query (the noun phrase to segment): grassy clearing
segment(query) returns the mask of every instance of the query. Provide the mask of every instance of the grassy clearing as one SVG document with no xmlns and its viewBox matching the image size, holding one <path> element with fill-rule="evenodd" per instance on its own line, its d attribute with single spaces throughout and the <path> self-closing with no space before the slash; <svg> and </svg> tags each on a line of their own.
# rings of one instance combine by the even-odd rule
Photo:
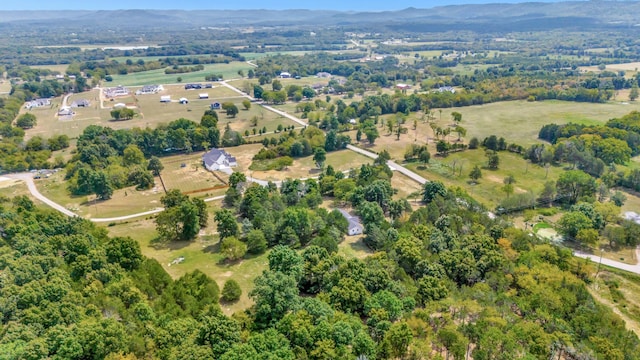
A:
<svg viewBox="0 0 640 360">
<path fill-rule="evenodd" d="M 608 306 L 624 320 L 628 329 L 640 335 L 640 277 L 637 275 L 606 267 L 602 267 L 597 277 L 589 287 L 589 291 L 594 295 L 598 301 Z"/>
<path fill-rule="evenodd" d="M 164 69 L 160 69 L 122 75 L 113 75 L 113 84 L 128 86 L 158 84 L 174 84 L 178 82 L 176 78 L 181 77 L 183 83 L 194 82 L 204 82 L 207 75 L 220 74 L 226 79 L 238 77 L 238 71 L 242 70 L 246 73 L 253 67 L 245 62 L 232 62 L 228 64 L 208 64 L 204 65 L 204 70 L 195 72 L 180 74 L 165 74 Z"/>
<path fill-rule="evenodd" d="M 111 199 L 104 201 L 95 201 L 95 196 L 91 195 L 85 196 L 72 196 L 68 191 L 63 172 L 59 172 L 46 179 L 35 180 L 38 190 L 47 197 L 82 217 L 93 218 L 101 218 L 122 216 L 152 210 L 162 206 L 160 200 L 164 193 L 162 186 L 158 178 L 155 179 L 155 185 L 152 189 L 139 191 L 132 187 L 115 190 Z M 162 158 L 165 169 L 163 173 L 163 179 L 168 190 L 176 188 L 193 196 L 204 197 L 223 195 L 226 188 L 210 189 L 221 183 L 209 173 L 200 168 L 195 173 L 192 167 L 180 168 L 180 160 L 173 162 L 167 158 Z M 187 162 L 194 161 L 198 155 L 186 156 Z M 178 155 L 170 158 L 177 158 L 185 155 Z"/>
<path fill-rule="evenodd" d="M 38 190 L 45 196 L 68 209 L 83 217 L 91 217 L 96 218 L 122 216 L 151 210 L 161 207 L 160 199 L 164 193 L 158 181 L 152 190 L 138 191 L 132 187 L 114 191 L 112 199 L 105 201 L 94 201 L 95 196 L 74 196 L 70 195 L 67 189 L 67 184 L 64 180 L 64 172 L 59 172 L 46 179 L 35 180 Z"/>
<path fill-rule="evenodd" d="M 374 253 L 373 251 L 366 246 L 363 241 L 363 236 L 347 236 L 343 242 L 338 245 L 338 254 L 348 258 L 355 258 L 362 259 Z"/>
<path fill-rule="evenodd" d="M 252 302 L 247 295 L 253 287 L 253 280 L 268 267 L 267 254 L 256 257 L 245 259 L 237 263 L 228 264 L 223 261 L 223 257 L 219 252 L 219 238 L 213 234 L 215 226 L 211 220 L 209 226 L 203 231 L 204 235 L 200 236 L 194 241 L 184 242 L 159 243 L 155 241 L 157 234 L 155 230 L 155 225 L 152 220 L 143 220 L 130 223 L 118 224 L 107 228 L 111 236 L 131 236 L 141 244 L 142 251 L 145 256 L 156 259 L 174 279 L 197 269 L 203 272 L 216 281 L 221 290 L 226 280 L 232 279 L 238 282 L 242 290 L 242 296 L 238 302 L 230 304 L 222 304 L 222 308 L 227 315 L 243 310 L 251 306 Z M 182 264 L 169 265 L 172 261 L 181 256 L 186 259 Z"/>
<path fill-rule="evenodd" d="M 432 158 L 431 162 L 425 167 L 417 163 L 410 163 L 405 166 L 430 180 L 440 180 L 448 186 L 457 186 L 461 187 L 478 200 L 490 208 L 494 208 L 502 200 L 507 196 L 501 190 L 504 178 L 511 175 L 516 179 L 515 188 L 515 194 L 530 191 L 537 194 L 543 189 L 545 181 L 556 180 L 564 169 L 557 167 L 550 167 L 547 176 L 545 168 L 535 165 L 529 164 L 519 155 L 506 152 L 499 152 L 500 164 L 499 169 L 495 170 L 482 169 L 482 177 L 477 184 L 470 183 L 469 173 L 476 164 L 482 167 L 486 164 L 486 158 L 482 149 L 454 153 L 444 158 L 440 157 Z"/>
<path fill-rule="evenodd" d="M 279 180 L 301 178 L 315 177 L 319 176 L 321 171 L 313 161 L 313 156 L 295 159 L 293 165 L 284 170 L 280 171 L 273 170 L 267 171 L 250 171 L 251 176 L 263 180 Z M 324 166 L 333 166 L 336 171 L 344 171 L 361 166 L 363 164 L 372 162 L 372 160 L 349 150 L 342 150 L 328 153 Z"/>
<path fill-rule="evenodd" d="M 0 78 L 0 93 L 4 93 L 8 94 L 11 90 L 12 86 L 10 82 L 6 80 Z"/>
<path fill-rule="evenodd" d="M 410 200 L 415 200 L 416 198 L 410 195 L 414 194 L 422 191 L 422 185 L 402 174 L 395 171 L 391 180 L 391 184 L 393 189 L 397 190 L 397 192 L 394 196 L 394 199 L 408 198 L 406 199 Z M 421 195 L 417 198 L 421 200 Z"/>
<path fill-rule="evenodd" d="M 227 189 L 220 189 L 224 184 L 202 166 L 202 156 L 204 152 L 199 152 L 186 155 L 177 155 L 160 158 L 164 168 L 161 175 L 167 189 L 179 189 L 181 192 L 190 194 L 192 196 L 203 196 L 207 194 L 224 192 Z M 222 173 L 218 173 L 224 180 L 227 176 Z"/>
</svg>

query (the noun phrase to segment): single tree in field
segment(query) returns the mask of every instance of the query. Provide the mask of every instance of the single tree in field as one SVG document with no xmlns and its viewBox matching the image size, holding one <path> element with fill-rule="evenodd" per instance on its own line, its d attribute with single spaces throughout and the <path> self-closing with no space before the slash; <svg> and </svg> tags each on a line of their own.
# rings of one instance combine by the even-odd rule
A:
<svg viewBox="0 0 640 360">
<path fill-rule="evenodd" d="M 634 85 L 631 90 L 629 94 L 629 99 L 630 101 L 634 101 L 639 97 L 639 93 L 638 86 L 636 85 Z"/>
<path fill-rule="evenodd" d="M 478 180 L 479 179 L 482 177 L 482 173 L 480 167 L 477 165 L 475 165 L 473 169 L 471 171 L 469 175 L 469 176 L 475 184 Z"/>
<path fill-rule="evenodd" d="M 224 102 L 221 107 L 226 112 L 227 116 L 231 117 L 235 117 L 238 113 L 239 112 L 237 106 L 232 102 Z"/>
<path fill-rule="evenodd" d="M 242 101 L 242 104 L 245 110 L 249 110 L 251 108 L 251 104 L 252 105 L 250 100 L 248 99 L 246 99 Z"/>
<path fill-rule="evenodd" d="M 516 181 L 514 177 L 512 175 L 508 175 L 510 176 L 505 177 L 503 181 L 504 185 L 502 189 L 505 193 L 507 195 L 507 199 L 514 191 L 514 185 L 513 185 Z"/>
<path fill-rule="evenodd" d="M 317 166 L 321 169 L 323 168 L 325 160 L 326 160 L 326 151 L 322 148 L 319 147 L 314 150 L 314 154 L 313 159 Z"/>
<path fill-rule="evenodd" d="M 453 120 L 456 125 L 460 123 L 462 120 L 462 114 L 458 112 L 452 112 L 451 115 Z"/>
</svg>

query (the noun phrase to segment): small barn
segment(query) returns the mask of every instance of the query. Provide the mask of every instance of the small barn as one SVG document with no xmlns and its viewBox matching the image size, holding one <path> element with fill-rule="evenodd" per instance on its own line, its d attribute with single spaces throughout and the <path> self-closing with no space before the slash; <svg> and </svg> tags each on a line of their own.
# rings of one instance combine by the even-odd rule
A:
<svg viewBox="0 0 640 360">
<path fill-rule="evenodd" d="M 169 95 L 164 95 L 166 96 L 161 96 L 160 101 L 160 102 L 164 103 L 168 103 L 171 102 L 171 96 Z"/>
<path fill-rule="evenodd" d="M 207 99 L 209 98 L 209 94 L 207 93 L 200 93 L 199 95 L 199 99 Z"/>
<path fill-rule="evenodd" d="M 215 103 L 211 103 L 210 108 L 213 110 L 217 110 L 221 109 L 221 104 L 218 102 L 213 102 Z"/>
</svg>

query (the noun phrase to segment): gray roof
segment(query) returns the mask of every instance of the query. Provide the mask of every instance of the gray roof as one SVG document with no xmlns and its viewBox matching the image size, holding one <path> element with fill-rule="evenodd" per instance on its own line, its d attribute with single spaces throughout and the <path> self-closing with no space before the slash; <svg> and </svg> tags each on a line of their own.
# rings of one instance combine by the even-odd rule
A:
<svg viewBox="0 0 640 360">
<path fill-rule="evenodd" d="M 347 219 L 348 223 L 348 229 L 350 230 L 354 228 L 358 228 L 363 229 L 363 225 L 361 223 L 359 217 L 351 215 L 350 213 L 343 209 L 338 209 L 339 212 Z"/>
<path fill-rule="evenodd" d="M 227 161 L 230 163 L 236 162 L 236 158 L 227 153 L 226 151 L 221 149 L 213 148 L 208 152 L 204 154 L 202 158 L 204 163 L 207 167 L 212 165 L 218 161 L 222 156 L 226 157 Z"/>
</svg>

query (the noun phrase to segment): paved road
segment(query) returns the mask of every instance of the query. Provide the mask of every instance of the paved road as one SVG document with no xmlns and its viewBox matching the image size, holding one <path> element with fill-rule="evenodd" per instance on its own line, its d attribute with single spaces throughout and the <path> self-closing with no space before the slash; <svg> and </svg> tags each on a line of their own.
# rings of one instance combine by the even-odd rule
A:
<svg viewBox="0 0 640 360">
<path fill-rule="evenodd" d="M 19 173 L 15 174 L 11 174 L 5 175 L 6 177 L 19 180 L 24 180 L 31 194 L 36 198 L 49 206 L 62 213 L 68 216 L 74 217 L 78 215 L 67 209 L 63 206 L 58 204 L 41 194 L 36 187 L 34 182 L 32 173 Z"/>
<path fill-rule="evenodd" d="M 574 255 L 581 258 L 590 259 L 595 263 L 600 263 L 600 262 L 604 265 L 608 266 L 633 273 L 640 274 L 640 263 L 633 265 L 628 264 L 604 258 L 602 258 L 597 254 L 590 254 L 577 251 L 574 251 Z M 640 249 L 636 249 L 636 258 L 640 260 Z"/>
<path fill-rule="evenodd" d="M 386 162 L 390 169 L 397 171 L 405 175 L 411 179 L 421 184 L 424 184 L 429 181 L 423 177 L 400 165 L 390 160 Z M 353 145 L 347 145 L 347 149 L 354 151 L 370 158 L 375 159 L 378 157 L 378 154 L 357 147 Z"/>
</svg>

